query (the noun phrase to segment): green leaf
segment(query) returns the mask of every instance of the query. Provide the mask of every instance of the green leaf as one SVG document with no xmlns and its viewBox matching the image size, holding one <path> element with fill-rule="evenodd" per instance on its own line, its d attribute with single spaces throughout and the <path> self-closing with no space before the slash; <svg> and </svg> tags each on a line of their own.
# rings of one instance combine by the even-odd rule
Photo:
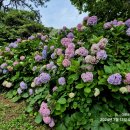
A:
<svg viewBox="0 0 130 130">
<path fill-rule="evenodd" d="M 10 100 L 13 102 L 16 102 L 22 97 L 18 96 L 16 96 Z"/>
<path fill-rule="evenodd" d="M 84 89 L 85 94 L 86 93 L 90 93 L 91 91 L 91 89 L 87 87 Z"/>
<path fill-rule="evenodd" d="M 84 84 L 79 84 L 75 86 L 77 87 L 75 88 L 80 89 L 84 87 Z"/>
<path fill-rule="evenodd" d="M 62 104 L 66 104 L 66 99 L 64 98 L 60 98 L 58 101 L 58 103 Z"/>
<path fill-rule="evenodd" d="M 29 96 L 29 94 L 27 93 L 25 93 L 21 96 L 24 98 L 30 97 Z"/>
<path fill-rule="evenodd" d="M 35 119 L 35 122 L 39 124 L 40 123 L 42 122 L 42 117 L 38 112 L 38 114 Z"/>
<path fill-rule="evenodd" d="M 104 68 L 106 74 L 111 74 L 112 72 L 112 71 L 111 67 L 109 67 L 105 65 Z"/>
</svg>

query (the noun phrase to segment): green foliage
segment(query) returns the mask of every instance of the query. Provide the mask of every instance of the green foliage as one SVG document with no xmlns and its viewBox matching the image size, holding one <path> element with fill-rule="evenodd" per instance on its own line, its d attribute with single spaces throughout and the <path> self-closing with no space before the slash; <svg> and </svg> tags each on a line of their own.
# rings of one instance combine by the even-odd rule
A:
<svg viewBox="0 0 130 130">
<path fill-rule="evenodd" d="M 38 34 L 34 35 L 34 39 L 30 40 L 23 40 L 19 43 L 17 48 L 10 48 L 11 50 L 9 52 L 5 50 L 5 46 L 1 47 L 1 56 L 0 65 L 7 62 L 7 65 L 4 69 L 9 70 L 8 68 L 9 66 L 13 67 L 13 71 L 8 71 L 8 73 L 3 73 L 3 69 L 1 70 L 0 77 L 1 89 L 8 90 L 7 97 L 14 101 L 18 101 L 22 99 L 27 101 L 27 106 L 26 111 L 36 116 L 35 122 L 40 123 L 42 122 L 42 118 L 39 113 L 39 109 L 43 101 L 47 103 L 48 107 L 51 111 L 50 116 L 54 119 L 55 123 L 54 130 L 100 130 L 107 129 L 105 130 L 116 129 L 114 130 L 127 129 L 129 126 L 129 122 L 118 121 L 114 120 L 116 117 L 120 118 L 122 113 L 129 113 L 129 109 L 130 105 L 129 100 L 130 97 L 129 92 L 121 93 L 120 88 L 125 87 L 127 85 L 123 82 L 127 73 L 130 73 L 130 54 L 129 56 L 130 48 L 130 41 L 129 36 L 126 35 L 126 31 L 127 27 L 124 25 L 116 26 L 106 30 L 103 27 L 104 23 L 100 22 L 100 23 L 94 26 L 83 26 L 83 30 L 79 32 L 77 28 L 75 28 L 73 30 L 74 37 L 73 42 L 75 46 L 75 51 L 81 47 L 85 47 L 89 52 L 88 54 L 94 57 L 95 55 L 97 62 L 89 62 L 91 63 L 86 62 L 85 56 L 73 55 L 75 56 L 67 60 L 71 62 L 70 66 L 64 67 L 63 65 L 63 61 L 66 57 L 66 48 L 61 43 L 61 39 L 67 36 L 70 31 L 69 29 L 63 30 L 59 33 L 51 34 L 52 37 L 46 36 L 46 40 L 42 40 L 38 38 Z M 106 42 L 104 49 L 107 54 L 107 59 L 98 59 L 97 54 L 92 53 L 92 45 L 98 43 L 105 38 Z M 34 83 L 34 79 L 39 76 L 43 71 L 49 74 L 51 78 L 49 82 L 38 85 L 31 85 Z M 116 73 L 120 73 L 122 76 L 122 81 L 120 85 L 115 85 L 109 84 L 107 80 L 109 76 Z M 82 79 L 81 75 L 87 72 L 92 72 L 93 76 L 93 80 L 90 82 L 86 82 Z M 38 55 L 42 56 L 43 47 L 45 49 L 47 44 L 47 58 L 38 62 L 35 60 L 35 56 Z M 26 90 L 23 90 L 22 94 L 18 94 L 17 91 L 20 86 L 21 81 L 25 81 L 28 86 Z M 66 83 L 63 85 L 59 84 L 57 80 L 61 77 L 65 77 Z M 6 80 L 14 85 L 8 88 L 2 83 Z M 47 67 L 49 63 L 53 63 L 56 67 L 52 69 L 48 69 Z M 57 48 L 62 49 L 62 54 L 60 55 L 57 54 Z M 12 64 L 16 61 L 20 62 L 16 66 Z M 20 59 L 21 56 L 25 56 L 25 58 L 22 62 Z M 53 59 L 51 56 L 53 53 L 57 55 Z M 32 94 L 28 93 L 31 88 L 34 93 Z M 54 46 L 54 50 L 49 48 Z M 55 85 L 57 88 L 54 92 Z M 92 66 L 89 69 L 88 66 Z M 113 120 L 110 122 L 111 118 Z"/>
<path fill-rule="evenodd" d="M 0 11 L 0 18 L 1 16 L 0 23 L 0 45 L 2 45 L 2 43 L 7 42 L 12 42 L 16 40 L 16 38 L 26 38 L 33 34 L 33 33 L 42 32 L 46 33 L 49 32 L 49 29 L 45 28 L 42 24 L 38 22 L 37 17 L 35 14 L 35 13 L 27 11 L 17 10 L 8 10 L 10 11 L 3 13 L 5 12 Z"/>
<path fill-rule="evenodd" d="M 75 0 L 70 0 L 72 4 L 76 6 L 79 11 L 87 12 L 88 11 L 91 17 L 91 15 L 96 15 L 101 20 L 109 21 L 120 17 L 120 18 L 124 18 L 125 19 L 130 17 L 130 4 L 129 0 L 81 0 L 83 1 L 77 0 L 79 1 Z"/>
</svg>

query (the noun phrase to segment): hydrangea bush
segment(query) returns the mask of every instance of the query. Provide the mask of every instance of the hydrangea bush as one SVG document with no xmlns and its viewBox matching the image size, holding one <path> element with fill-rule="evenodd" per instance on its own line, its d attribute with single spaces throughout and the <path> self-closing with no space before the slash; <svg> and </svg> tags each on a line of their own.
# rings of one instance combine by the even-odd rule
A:
<svg viewBox="0 0 130 130">
<path fill-rule="evenodd" d="M 130 125 L 130 120 L 126 121 L 116 121 L 122 117 L 122 113 L 130 113 L 129 107 L 130 89 L 130 52 L 129 23 L 130 19 L 125 22 L 116 20 L 105 23 L 98 23 L 98 18 L 95 16 L 84 18 L 83 23 L 78 24 L 77 27 L 69 29 L 65 27 L 55 34 L 51 36 L 48 34 L 44 35 L 40 33 L 29 37 L 27 40 L 17 39 L 15 42 L 1 48 L 0 53 L 0 77 L 1 89 L 8 90 L 7 97 L 11 99 L 15 102 L 22 99 L 26 99 L 27 105 L 26 111 L 36 116 L 35 122 L 39 123 L 43 123 L 56 130 L 98 130 L 104 129 L 111 130 L 126 130 Z"/>
</svg>

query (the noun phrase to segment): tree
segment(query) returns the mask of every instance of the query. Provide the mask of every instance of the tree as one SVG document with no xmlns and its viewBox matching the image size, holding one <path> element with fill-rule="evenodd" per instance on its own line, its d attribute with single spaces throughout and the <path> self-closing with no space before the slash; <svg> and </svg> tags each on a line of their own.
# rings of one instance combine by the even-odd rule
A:
<svg viewBox="0 0 130 130">
<path fill-rule="evenodd" d="M 129 16 L 130 18 L 130 0 L 70 0 L 74 6 L 76 6 L 79 11 L 82 12 L 87 12 L 88 10 L 89 14 L 90 15 L 94 15 L 98 16 L 99 19 L 102 20 L 108 21 L 111 20 L 118 18 L 122 18 L 127 19 Z"/>
<path fill-rule="evenodd" d="M 37 15 L 37 17 L 38 15 L 40 20 L 40 16 L 39 11 L 34 9 L 34 5 L 36 7 L 40 6 L 44 6 L 45 8 L 45 3 L 49 1 L 50 0 L 8 0 L 8 2 L 5 0 L 0 0 L 0 10 L 2 10 L 6 11 L 10 8 L 12 7 L 16 9 L 18 9 L 18 7 L 22 7 L 21 6 L 30 10 L 36 13 Z"/>
<path fill-rule="evenodd" d="M 35 33 L 42 32 L 48 32 L 49 30 L 49 28 L 44 27 L 42 24 L 37 22 L 36 15 L 35 16 L 34 12 L 29 11 L 15 10 L 9 10 L 6 12 L 0 11 L 0 46 L 2 42 L 3 45 L 3 42 L 12 42 L 16 40 L 16 38 L 27 38 L 31 35 Z"/>
</svg>

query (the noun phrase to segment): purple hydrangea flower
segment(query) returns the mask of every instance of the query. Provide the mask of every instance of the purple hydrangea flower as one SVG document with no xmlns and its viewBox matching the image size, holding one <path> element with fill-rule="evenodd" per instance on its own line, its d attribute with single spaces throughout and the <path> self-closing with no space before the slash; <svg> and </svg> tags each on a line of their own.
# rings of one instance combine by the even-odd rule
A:
<svg viewBox="0 0 130 130">
<path fill-rule="evenodd" d="M 9 44 L 9 48 L 17 48 L 18 46 L 18 44 L 14 42 L 15 43 L 11 43 Z"/>
<path fill-rule="evenodd" d="M 38 62 L 39 62 L 43 59 L 42 56 L 38 55 L 35 56 L 35 61 Z"/>
<path fill-rule="evenodd" d="M 34 91 L 33 93 L 33 89 L 29 89 L 29 95 L 33 95 Z"/>
<path fill-rule="evenodd" d="M 99 59 L 105 60 L 107 57 L 106 51 L 105 50 L 101 50 L 97 52 L 97 59 L 98 59 L 101 60 Z"/>
<path fill-rule="evenodd" d="M 27 89 L 27 84 L 26 83 L 22 81 L 20 84 L 20 88 L 23 90 Z"/>
<path fill-rule="evenodd" d="M 130 36 L 130 28 L 128 28 L 126 32 L 127 35 Z"/>
<path fill-rule="evenodd" d="M 47 51 L 44 49 L 42 52 L 42 58 L 45 59 L 47 58 Z"/>
<path fill-rule="evenodd" d="M 66 82 L 64 77 L 60 77 L 58 80 L 59 85 L 65 85 Z"/>
<path fill-rule="evenodd" d="M 18 87 L 17 92 L 19 95 L 23 93 L 21 92 L 23 92 L 21 88 L 19 88 Z"/>
<path fill-rule="evenodd" d="M 47 37 L 42 35 L 41 38 L 42 41 L 45 41 Z"/>
<path fill-rule="evenodd" d="M 130 19 L 129 19 L 125 21 L 126 26 L 130 27 Z"/>
<path fill-rule="evenodd" d="M 117 73 L 115 74 L 114 74 L 110 76 L 109 77 L 107 80 L 109 84 L 116 85 L 120 85 L 122 80 L 122 76 L 118 73 Z"/>
<path fill-rule="evenodd" d="M 35 36 L 31 35 L 33 36 L 28 37 L 28 40 L 34 40 L 35 38 Z"/>
<path fill-rule="evenodd" d="M 67 38 L 73 39 L 74 37 L 74 35 L 71 31 L 69 34 L 68 32 Z"/>
<path fill-rule="evenodd" d="M 44 72 L 40 74 L 40 79 L 42 83 L 46 83 L 50 81 L 51 78 L 49 74 L 48 73 L 44 73 Z"/>
<path fill-rule="evenodd" d="M 112 27 L 112 26 L 111 22 L 108 22 L 104 24 L 104 29 L 111 29 Z"/>
<path fill-rule="evenodd" d="M 92 16 L 88 18 L 87 23 L 87 24 L 91 26 L 92 24 L 92 26 L 97 24 L 97 16 Z"/>
</svg>

